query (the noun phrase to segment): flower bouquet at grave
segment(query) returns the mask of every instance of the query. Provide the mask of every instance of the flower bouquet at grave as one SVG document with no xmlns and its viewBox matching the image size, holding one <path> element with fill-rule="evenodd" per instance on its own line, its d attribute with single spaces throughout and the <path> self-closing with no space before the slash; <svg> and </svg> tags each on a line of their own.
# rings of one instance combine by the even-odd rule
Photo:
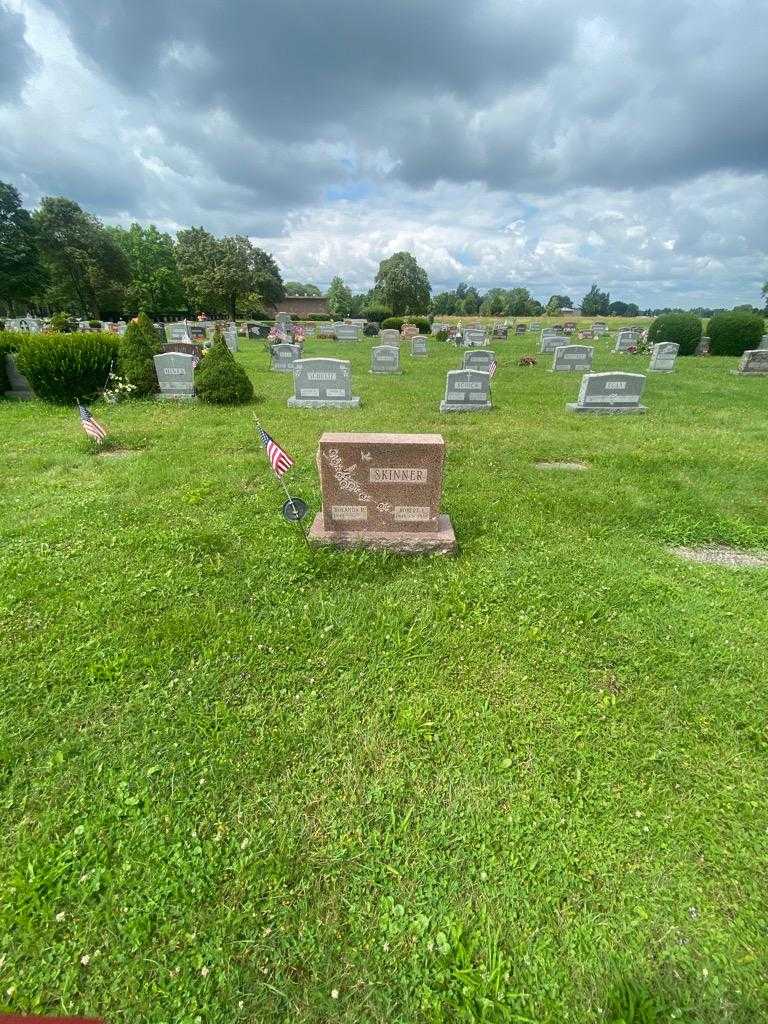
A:
<svg viewBox="0 0 768 1024">
<path fill-rule="evenodd" d="M 136 385 L 129 383 L 128 379 L 110 371 L 107 383 L 103 393 L 104 400 L 110 404 L 116 404 L 123 399 L 129 398 L 137 389 Z"/>
<path fill-rule="evenodd" d="M 518 362 L 518 366 L 533 366 L 537 365 L 537 359 L 533 356 L 527 355 L 520 358 Z"/>
</svg>

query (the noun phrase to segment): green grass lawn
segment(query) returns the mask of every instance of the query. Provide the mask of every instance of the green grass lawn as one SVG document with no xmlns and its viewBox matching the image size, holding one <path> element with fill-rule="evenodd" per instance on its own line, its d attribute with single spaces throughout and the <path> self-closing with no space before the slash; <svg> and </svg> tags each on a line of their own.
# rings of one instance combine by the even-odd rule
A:
<svg viewBox="0 0 768 1024">
<path fill-rule="evenodd" d="M 713 542 L 767 549 L 768 380 L 729 375 L 737 359 L 681 359 L 674 374 L 648 376 L 645 417 L 568 415 L 581 378 L 516 364 L 536 343 L 530 336 L 493 344 L 499 358 L 490 414 L 439 415 L 446 370 L 461 365 L 456 349 L 431 341 L 429 360 L 413 361 L 403 348 L 404 377 L 369 376 L 370 343 L 307 342 L 305 354 L 350 357 L 361 410 L 288 410 L 291 376 L 270 373 L 262 343 L 241 341 L 241 354 L 261 401 L 241 409 L 140 402 L 92 409 L 130 456 L 94 457 L 72 409 L 1 402 L 3 482 L 0 521 L 0 807 L 0 1009 L 104 1015 L 110 1022 L 534 1022 L 583 1024 L 610 1019 L 611 994 L 624 982 L 649 992 L 663 1022 L 757 1024 L 768 1007 L 768 572 L 686 564 L 668 553 L 668 545 Z M 298 463 L 289 476 L 291 492 L 320 507 L 314 453 L 323 430 L 441 432 L 447 443 L 444 504 L 461 545 L 457 559 L 308 550 L 279 512 L 283 498 L 254 435 L 253 411 Z M 646 369 L 648 356 L 612 356 L 601 339 L 594 369 Z M 587 461 L 589 472 L 541 472 L 531 464 L 540 459 Z"/>
</svg>

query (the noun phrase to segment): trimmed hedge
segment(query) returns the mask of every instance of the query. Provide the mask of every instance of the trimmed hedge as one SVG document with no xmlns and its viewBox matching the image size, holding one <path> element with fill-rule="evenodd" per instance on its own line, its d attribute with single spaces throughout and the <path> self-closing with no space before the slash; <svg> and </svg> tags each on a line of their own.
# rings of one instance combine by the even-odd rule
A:
<svg viewBox="0 0 768 1024">
<path fill-rule="evenodd" d="M 696 348 L 702 338 L 702 323 L 700 318 L 691 313 L 672 313 L 660 315 L 653 321 L 648 329 L 648 346 L 662 342 L 677 343 L 679 347 L 679 356 L 694 355 Z"/>
<path fill-rule="evenodd" d="M 119 340 L 118 373 L 135 387 L 134 397 L 146 397 L 159 391 L 153 356 L 162 350 L 155 328 L 147 315 L 142 312 L 136 320 L 129 323 L 124 334 Z"/>
<path fill-rule="evenodd" d="M 107 333 L 71 333 L 67 334 L 24 334 L 17 361 L 18 370 L 28 379 L 35 394 L 46 401 L 62 404 L 92 400 L 104 389 L 111 368 L 117 357 L 118 337 Z"/>
<path fill-rule="evenodd" d="M 363 313 L 368 320 L 378 324 L 380 324 L 393 316 L 393 310 L 383 305 L 373 304 L 363 309 Z"/>
<path fill-rule="evenodd" d="M 391 329 L 400 330 L 405 322 L 405 318 L 401 317 L 389 317 L 382 321 L 380 325 L 382 329 Z"/>
<path fill-rule="evenodd" d="M 254 396 L 253 386 L 244 368 L 237 362 L 227 346 L 221 332 L 217 331 L 211 349 L 204 355 L 195 372 L 195 390 L 201 401 L 216 405 L 244 404 L 253 400 Z"/>
<path fill-rule="evenodd" d="M 741 356 L 745 350 L 759 348 L 764 330 L 764 320 L 762 314 L 744 312 L 729 312 L 715 314 L 710 320 L 708 326 L 708 334 L 711 343 L 710 350 L 712 355 L 729 356 Z"/>
<path fill-rule="evenodd" d="M 404 323 L 417 326 L 421 334 L 429 335 L 431 332 L 431 325 L 430 321 L 427 317 L 417 316 L 409 316 L 405 318 Z"/>
</svg>

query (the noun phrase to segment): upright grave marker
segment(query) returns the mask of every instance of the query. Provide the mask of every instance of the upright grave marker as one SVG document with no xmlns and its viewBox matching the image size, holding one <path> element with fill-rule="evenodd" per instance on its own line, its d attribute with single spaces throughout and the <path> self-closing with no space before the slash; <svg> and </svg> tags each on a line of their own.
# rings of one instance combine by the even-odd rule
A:
<svg viewBox="0 0 768 1024">
<path fill-rule="evenodd" d="M 321 435 L 317 457 L 322 493 L 322 510 L 316 517 L 309 534 L 310 541 L 342 547 L 364 547 L 406 553 L 453 553 L 456 549 L 456 539 L 449 517 L 440 513 L 445 446 L 442 436 L 433 434 L 327 433 Z"/>
<path fill-rule="evenodd" d="M 639 338 L 639 332 L 629 329 L 622 329 L 617 332 L 616 340 L 613 351 L 615 353 L 626 353 L 632 348 L 636 348 Z"/>
<path fill-rule="evenodd" d="M 401 338 L 399 331 L 394 329 L 384 329 L 379 331 L 378 339 L 380 345 L 399 345 Z"/>
<path fill-rule="evenodd" d="M 486 341 L 486 333 L 484 329 L 480 328 L 465 328 L 462 333 L 462 341 L 463 347 L 479 347 L 485 345 Z"/>
<path fill-rule="evenodd" d="M 351 365 L 349 361 L 329 358 L 308 358 L 298 360 L 294 365 L 294 395 L 288 399 L 288 406 L 316 408 L 328 407 L 345 408 L 359 408 L 360 398 L 351 394 Z"/>
<path fill-rule="evenodd" d="M 551 368 L 552 372 L 571 372 L 575 371 L 586 372 L 591 372 L 594 351 L 593 347 L 575 344 L 556 347 L 554 352 L 553 363 Z"/>
<path fill-rule="evenodd" d="M 293 373 L 295 362 L 301 358 L 301 350 L 300 346 L 288 343 L 279 343 L 271 346 L 271 363 L 270 368 L 272 371 L 284 373 Z"/>
<path fill-rule="evenodd" d="M 233 323 L 229 323 L 224 332 L 225 341 L 227 346 L 232 353 L 236 353 L 238 350 L 238 341 L 237 326 Z"/>
<path fill-rule="evenodd" d="M 398 375 L 402 373 L 400 366 L 400 349 L 398 345 L 379 345 L 373 347 L 371 351 L 371 373 L 385 375 Z"/>
<path fill-rule="evenodd" d="M 334 330 L 336 339 L 340 341 L 355 341 L 359 340 L 360 334 L 359 328 L 355 324 L 341 323 L 335 323 Z"/>
<path fill-rule="evenodd" d="M 420 335 L 416 335 L 411 338 L 411 357 L 425 357 L 428 355 L 427 340 L 426 336 Z"/>
<path fill-rule="evenodd" d="M 447 372 L 445 398 L 440 404 L 440 412 L 471 412 L 486 411 L 492 408 L 490 397 L 490 375 L 486 372 L 470 369 L 462 369 Z"/>
<path fill-rule="evenodd" d="M 644 413 L 648 410 L 640 402 L 646 379 L 644 375 L 614 371 L 599 373 L 590 373 L 583 375 L 577 403 L 568 403 L 566 407 L 569 411 L 581 413 L 599 413 L 606 414 L 617 413 L 630 414 Z"/>
<path fill-rule="evenodd" d="M 194 381 L 195 355 L 176 352 L 165 352 L 154 356 L 155 369 L 160 389 L 160 397 L 164 399 L 191 399 L 195 397 Z"/>
<path fill-rule="evenodd" d="M 463 356 L 462 369 L 470 369 L 479 370 L 485 373 L 490 373 L 492 363 L 495 362 L 495 353 L 491 350 L 478 349 L 465 352 Z"/>
<path fill-rule="evenodd" d="M 553 328 L 546 328 L 541 332 L 540 339 L 540 344 L 539 349 L 540 353 L 554 353 L 557 347 L 562 345 L 563 341 L 563 335 L 561 330 L 556 330 Z"/>
<path fill-rule="evenodd" d="M 661 342 L 653 345 L 650 364 L 649 371 L 654 372 L 674 372 L 679 351 L 679 344 Z"/>
<path fill-rule="evenodd" d="M 528 325 L 524 323 L 518 323 L 515 328 L 515 332 L 516 336 L 520 336 L 525 335 L 528 331 Z"/>
<path fill-rule="evenodd" d="M 753 350 L 746 350 L 743 354 L 741 360 L 737 369 L 730 372 L 742 376 L 764 376 L 768 375 L 768 349 L 755 349 Z"/>
</svg>

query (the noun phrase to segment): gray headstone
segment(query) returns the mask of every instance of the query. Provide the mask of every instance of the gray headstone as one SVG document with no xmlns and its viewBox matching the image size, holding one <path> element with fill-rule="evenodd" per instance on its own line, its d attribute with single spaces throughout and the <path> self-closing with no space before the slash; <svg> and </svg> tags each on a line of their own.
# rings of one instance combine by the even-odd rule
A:
<svg viewBox="0 0 768 1024">
<path fill-rule="evenodd" d="M 476 328 L 465 328 L 462 333 L 462 342 L 464 347 L 481 347 L 485 345 L 486 341 L 486 333 L 484 329 Z"/>
<path fill-rule="evenodd" d="M 540 332 L 542 326 L 538 323 L 533 322 L 529 324 L 528 329 L 531 332 Z"/>
<path fill-rule="evenodd" d="M 191 339 L 195 341 L 205 341 L 207 337 L 207 330 L 205 324 L 201 322 L 189 323 L 186 325 L 188 334 Z"/>
<path fill-rule="evenodd" d="M 182 322 L 183 323 L 174 323 L 167 325 L 168 337 L 170 341 L 190 341 L 191 337 L 188 333 L 186 323 Z"/>
<path fill-rule="evenodd" d="M 284 312 L 277 312 L 275 319 L 276 323 L 281 323 L 289 326 L 292 322 L 291 314 Z"/>
<path fill-rule="evenodd" d="M 540 353 L 554 353 L 557 347 L 561 346 L 563 342 L 563 336 L 562 331 L 556 331 L 548 327 L 541 332 L 539 349 Z"/>
<path fill-rule="evenodd" d="M 380 345 L 399 345 L 401 338 L 399 331 L 394 329 L 385 329 L 379 331 L 378 340 Z"/>
<path fill-rule="evenodd" d="M 440 412 L 454 412 L 485 411 L 492 408 L 490 397 L 490 377 L 488 373 L 472 369 L 461 369 L 447 372 L 445 398 L 440 404 Z"/>
<path fill-rule="evenodd" d="M 400 349 L 398 345 L 379 345 L 373 347 L 371 351 L 371 368 L 370 372 L 374 374 L 399 374 L 402 372 L 400 368 Z"/>
<path fill-rule="evenodd" d="M 237 325 L 230 322 L 224 332 L 225 341 L 230 351 L 234 353 L 238 351 L 238 340 Z"/>
<path fill-rule="evenodd" d="M 622 329 L 618 331 L 613 351 L 617 353 L 622 352 L 627 352 L 631 348 L 636 348 L 639 340 L 639 332 L 628 329 Z"/>
<path fill-rule="evenodd" d="M 6 397 L 21 399 L 30 399 L 34 397 L 34 394 L 28 380 L 19 371 L 16 365 L 16 357 L 12 352 L 5 355 L 5 363 L 6 371 L 10 386 L 9 390 L 5 392 Z"/>
<path fill-rule="evenodd" d="M 523 323 L 518 323 L 515 328 L 515 332 L 516 336 L 520 336 L 526 334 L 528 331 L 528 326 Z"/>
<path fill-rule="evenodd" d="M 704 356 L 710 354 L 711 344 L 709 336 L 703 335 L 700 341 L 697 345 L 694 354 L 696 356 Z"/>
<path fill-rule="evenodd" d="M 183 399 L 195 397 L 194 378 L 195 357 L 190 354 L 171 352 L 166 352 L 154 356 L 155 369 L 160 389 L 160 397 L 167 399 Z"/>
<path fill-rule="evenodd" d="M 271 370 L 278 372 L 292 373 L 294 369 L 294 365 L 297 360 L 301 358 L 301 350 L 300 346 L 288 343 L 281 343 L 271 346 Z"/>
<path fill-rule="evenodd" d="M 322 407 L 356 408 L 360 406 L 360 397 L 352 396 L 351 365 L 348 361 L 329 358 L 309 358 L 298 360 L 294 365 L 294 396 L 288 399 L 288 406 L 317 408 Z"/>
<path fill-rule="evenodd" d="M 592 330 L 595 337 L 598 337 L 608 333 L 608 329 L 606 323 L 602 322 L 594 322 L 592 326 Z"/>
<path fill-rule="evenodd" d="M 646 380 L 645 375 L 615 371 L 585 374 L 582 380 L 577 402 L 567 404 L 567 410 L 575 412 L 610 413 L 644 413 L 647 408 L 639 403 Z"/>
<path fill-rule="evenodd" d="M 554 352 L 553 363 L 551 368 L 553 372 L 570 372 L 574 371 L 591 372 L 594 350 L 592 346 L 575 345 L 559 345 Z"/>
<path fill-rule="evenodd" d="M 425 335 L 417 335 L 411 338 L 411 357 L 428 356 L 427 339 Z"/>
<path fill-rule="evenodd" d="M 674 371 L 679 350 L 679 344 L 675 343 L 660 342 L 653 345 L 652 349 L 651 360 L 649 367 L 649 371 L 654 372 L 670 372 Z"/>
<path fill-rule="evenodd" d="M 359 340 L 360 334 L 359 328 L 355 324 L 337 323 L 334 327 L 336 339 L 340 341 L 355 341 Z"/>
<path fill-rule="evenodd" d="M 463 358 L 462 369 L 470 369 L 479 370 L 485 373 L 490 373 L 491 364 L 495 361 L 495 353 L 490 350 L 481 350 L 479 349 L 465 352 Z"/>
<path fill-rule="evenodd" d="M 768 334 L 763 335 L 759 346 L 758 347 L 759 350 L 768 350 Z"/>
<path fill-rule="evenodd" d="M 753 350 L 746 350 L 743 354 L 738 369 L 730 372 L 740 375 L 761 376 L 768 375 L 768 349 L 755 349 Z"/>
</svg>

